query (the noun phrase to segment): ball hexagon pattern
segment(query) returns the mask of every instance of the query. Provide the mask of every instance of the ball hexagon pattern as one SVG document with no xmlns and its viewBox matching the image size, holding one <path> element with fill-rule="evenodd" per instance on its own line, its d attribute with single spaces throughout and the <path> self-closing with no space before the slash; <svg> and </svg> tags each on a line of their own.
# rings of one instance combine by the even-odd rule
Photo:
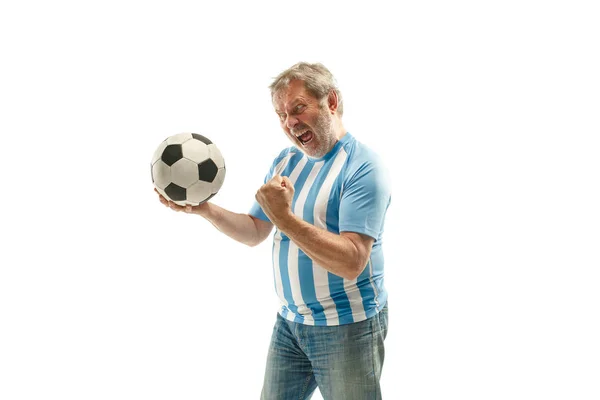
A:
<svg viewBox="0 0 600 400">
<path fill-rule="evenodd" d="M 151 175 L 154 186 L 161 195 L 179 205 L 197 205 L 209 200 L 220 190 L 225 178 L 225 163 L 221 153 L 211 140 L 199 134 L 193 133 L 180 133 L 169 137 L 160 143 L 151 160 Z"/>
</svg>

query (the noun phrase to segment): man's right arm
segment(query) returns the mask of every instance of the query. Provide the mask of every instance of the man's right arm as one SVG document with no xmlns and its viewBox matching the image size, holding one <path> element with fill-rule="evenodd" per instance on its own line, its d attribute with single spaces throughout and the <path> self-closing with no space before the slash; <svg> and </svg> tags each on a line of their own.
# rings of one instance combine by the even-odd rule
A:
<svg viewBox="0 0 600 400">
<path fill-rule="evenodd" d="M 237 241 L 250 246 L 256 246 L 267 238 L 272 230 L 273 224 L 269 222 L 259 219 L 247 214 L 240 214 L 229 211 L 212 203 L 207 202 L 205 206 L 193 212 L 203 217 L 213 224 L 218 230 Z"/>
<path fill-rule="evenodd" d="M 187 213 L 200 215 L 209 221 L 220 231 L 237 241 L 250 246 L 256 246 L 267 238 L 272 230 L 274 224 L 254 217 L 250 215 L 234 213 L 212 203 L 208 202 L 203 203 L 197 206 L 180 206 L 168 200 L 155 190 L 162 204 L 176 211 L 182 211 Z"/>
</svg>

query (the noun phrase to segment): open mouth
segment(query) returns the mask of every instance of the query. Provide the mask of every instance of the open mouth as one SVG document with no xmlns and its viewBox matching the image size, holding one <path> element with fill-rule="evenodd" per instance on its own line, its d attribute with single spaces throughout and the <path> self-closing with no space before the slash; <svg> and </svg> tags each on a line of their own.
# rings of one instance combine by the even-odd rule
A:
<svg viewBox="0 0 600 400">
<path fill-rule="evenodd" d="M 306 145 L 308 143 L 313 139 L 314 135 L 312 131 L 308 130 L 301 135 L 297 136 L 298 140 L 300 141 L 302 145 Z"/>
</svg>

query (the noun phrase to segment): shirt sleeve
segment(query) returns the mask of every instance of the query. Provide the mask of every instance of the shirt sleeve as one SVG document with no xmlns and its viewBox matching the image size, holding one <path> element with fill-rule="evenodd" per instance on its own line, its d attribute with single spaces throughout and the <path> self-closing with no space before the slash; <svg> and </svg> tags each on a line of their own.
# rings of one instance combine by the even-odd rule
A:
<svg viewBox="0 0 600 400">
<path fill-rule="evenodd" d="M 371 237 L 376 240 L 381 236 L 386 212 L 391 200 L 391 189 L 387 171 L 381 163 L 369 162 L 361 165 L 348 179 L 344 184 L 342 191 L 339 213 L 339 232 L 348 231 L 360 233 Z"/>
</svg>

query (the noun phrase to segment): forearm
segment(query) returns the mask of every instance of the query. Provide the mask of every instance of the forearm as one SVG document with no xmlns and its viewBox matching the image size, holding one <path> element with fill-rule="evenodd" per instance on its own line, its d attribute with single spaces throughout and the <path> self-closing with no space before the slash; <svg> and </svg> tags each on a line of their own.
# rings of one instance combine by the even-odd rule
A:
<svg viewBox="0 0 600 400">
<path fill-rule="evenodd" d="M 206 203 L 206 206 L 196 213 L 203 217 L 216 227 L 220 231 L 235 240 L 249 246 L 256 246 L 260 241 L 257 229 L 255 223 L 249 215 L 236 213 L 227 210 L 212 203 Z"/>
<path fill-rule="evenodd" d="M 350 280 L 355 279 L 362 271 L 365 265 L 361 265 L 358 249 L 352 241 L 342 236 L 317 227 L 293 215 L 283 221 L 279 221 L 277 225 L 281 231 L 285 233 L 298 247 L 318 265 L 334 274 Z"/>
</svg>

